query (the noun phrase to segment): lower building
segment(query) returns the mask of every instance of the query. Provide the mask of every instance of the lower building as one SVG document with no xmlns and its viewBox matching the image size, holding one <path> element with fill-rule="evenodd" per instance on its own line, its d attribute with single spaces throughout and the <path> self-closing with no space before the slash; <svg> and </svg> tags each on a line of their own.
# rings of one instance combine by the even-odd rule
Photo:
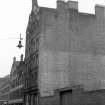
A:
<svg viewBox="0 0 105 105">
<path fill-rule="evenodd" d="M 15 58 L 12 66 L 10 77 L 11 77 L 10 83 L 10 87 L 9 100 L 8 104 L 11 105 L 23 105 L 23 72 L 25 65 L 24 67 L 23 55 L 21 55 L 21 60 L 20 61 L 16 61 L 16 60 Z"/>
<path fill-rule="evenodd" d="M 7 105 L 9 100 L 9 92 L 10 86 L 9 79 L 8 77 L 8 82 L 4 82 L 6 83 L 0 88 L 0 102 L 3 104 Z M 1 105 L 1 104 L 0 103 L 0 105 Z"/>
</svg>

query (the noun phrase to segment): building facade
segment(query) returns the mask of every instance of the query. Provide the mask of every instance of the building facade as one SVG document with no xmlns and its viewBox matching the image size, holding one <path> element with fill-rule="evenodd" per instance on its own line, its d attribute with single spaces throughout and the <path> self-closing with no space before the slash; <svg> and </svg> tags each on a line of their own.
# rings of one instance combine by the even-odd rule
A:
<svg viewBox="0 0 105 105">
<path fill-rule="evenodd" d="M 29 21 L 26 32 L 26 43 L 25 62 L 26 68 L 24 72 L 24 79 L 25 77 L 24 86 L 24 95 L 25 105 L 69 105 L 70 103 L 75 104 L 82 104 L 81 101 L 83 99 L 84 94 L 88 94 L 85 92 L 96 91 L 97 94 L 99 90 L 104 90 L 105 88 L 105 31 L 105 7 L 100 5 L 95 5 L 95 14 L 91 14 L 79 12 L 78 7 L 78 2 L 74 1 L 70 1 L 65 2 L 64 0 L 57 0 L 57 7 L 56 9 L 44 7 L 39 7 L 36 0 L 32 0 L 32 9 L 31 13 L 29 17 Z M 94 103 L 94 96 L 92 100 L 85 102 L 91 104 L 95 105 L 99 102 Z M 103 97 L 98 101 L 101 102 L 101 101 Z M 81 96 L 82 98 L 78 98 Z"/>
<path fill-rule="evenodd" d="M 1 104 L 7 105 L 9 100 L 9 95 L 10 85 L 9 81 L 10 83 L 9 79 L 10 79 L 9 77 L 7 82 L 4 83 L 6 84 L 2 84 L 4 85 L 0 88 L 0 101 L 4 103 Z"/>
<path fill-rule="evenodd" d="M 10 76 L 11 80 L 10 78 L 10 87 L 9 100 L 8 104 L 11 105 L 23 105 L 24 101 L 23 103 L 24 96 L 23 98 L 23 80 L 24 82 L 23 77 L 23 71 L 25 68 L 23 59 L 23 55 L 21 55 L 21 60 L 20 61 L 16 61 L 15 57 L 14 60 L 11 71 Z"/>
<path fill-rule="evenodd" d="M 39 31 L 40 33 L 39 19 L 38 8 L 37 1 L 35 1 L 33 0 L 32 3 L 32 8 L 33 8 L 29 17 L 29 20 L 26 32 L 27 36 L 26 34 L 26 47 L 25 58 L 25 62 L 26 68 L 24 72 L 24 95 L 25 105 L 38 105 L 38 92 L 39 94 L 38 87 L 38 79 L 39 63 Z M 33 10 L 34 9 L 36 8 L 35 12 L 36 11 L 35 13 Z"/>
</svg>

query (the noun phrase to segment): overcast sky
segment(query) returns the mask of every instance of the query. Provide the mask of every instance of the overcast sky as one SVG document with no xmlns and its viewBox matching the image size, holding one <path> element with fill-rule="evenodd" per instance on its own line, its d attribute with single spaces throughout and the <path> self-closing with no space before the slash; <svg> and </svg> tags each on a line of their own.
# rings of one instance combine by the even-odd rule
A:
<svg viewBox="0 0 105 105">
<path fill-rule="evenodd" d="M 0 49 L 0 77 L 2 77 L 10 73 L 11 68 L 13 60 L 13 57 L 16 56 L 18 61 L 20 58 L 21 53 L 25 54 L 24 53 L 24 49 L 25 47 L 20 50 L 16 47 L 18 43 L 19 34 L 21 33 L 23 38 L 24 38 L 23 43 L 24 45 L 25 43 L 25 33 L 28 21 L 29 14 L 31 10 L 31 0 L 0 0 Z M 101 4 L 105 5 L 105 0 L 79 0 L 79 10 L 82 11 L 86 12 L 90 12 L 94 13 L 94 3 Z M 56 0 L 39 0 L 38 2 L 40 6 L 43 6 L 55 8 L 56 6 Z"/>
</svg>

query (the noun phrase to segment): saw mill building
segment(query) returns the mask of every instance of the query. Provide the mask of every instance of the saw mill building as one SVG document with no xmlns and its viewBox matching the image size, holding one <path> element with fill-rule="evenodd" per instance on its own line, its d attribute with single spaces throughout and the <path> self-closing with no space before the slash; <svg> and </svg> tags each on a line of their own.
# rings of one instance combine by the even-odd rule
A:
<svg viewBox="0 0 105 105">
<path fill-rule="evenodd" d="M 32 0 L 32 10 L 29 17 L 29 20 L 26 32 L 26 43 L 25 62 L 26 68 L 24 71 L 24 99 L 25 105 L 82 105 L 86 104 L 91 105 L 104 105 L 105 101 L 105 44 L 105 7 L 101 5 L 95 5 L 95 14 L 83 13 L 78 11 L 78 2 L 70 0 L 66 2 L 63 0 L 57 0 L 57 7 L 55 8 L 42 7 L 38 6 L 37 0 Z"/>
</svg>

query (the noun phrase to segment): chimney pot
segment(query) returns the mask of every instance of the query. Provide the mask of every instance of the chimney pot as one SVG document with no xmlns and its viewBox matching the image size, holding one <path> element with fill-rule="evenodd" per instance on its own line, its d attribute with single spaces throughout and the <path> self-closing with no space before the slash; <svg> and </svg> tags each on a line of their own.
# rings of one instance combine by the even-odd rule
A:
<svg viewBox="0 0 105 105">
<path fill-rule="evenodd" d="M 23 54 L 21 54 L 20 61 L 23 61 Z"/>
<path fill-rule="evenodd" d="M 68 0 L 67 5 L 68 3 L 68 8 L 78 10 L 78 1 L 74 1 Z"/>
<path fill-rule="evenodd" d="M 61 12 L 65 11 L 66 5 L 66 4 L 65 0 L 57 0 L 57 8 L 59 12 Z"/>
<path fill-rule="evenodd" d="M 16 57 L 14 57 L 13 60 L 14 63 L 16 61 Z"/>
<path fill-rule="evenodd" d="M 103 5 L 96 4 L 95 7 L 95 12 L 96 18 L 100 19 L 105 18 L 105 6 Z"/>
</svg>

